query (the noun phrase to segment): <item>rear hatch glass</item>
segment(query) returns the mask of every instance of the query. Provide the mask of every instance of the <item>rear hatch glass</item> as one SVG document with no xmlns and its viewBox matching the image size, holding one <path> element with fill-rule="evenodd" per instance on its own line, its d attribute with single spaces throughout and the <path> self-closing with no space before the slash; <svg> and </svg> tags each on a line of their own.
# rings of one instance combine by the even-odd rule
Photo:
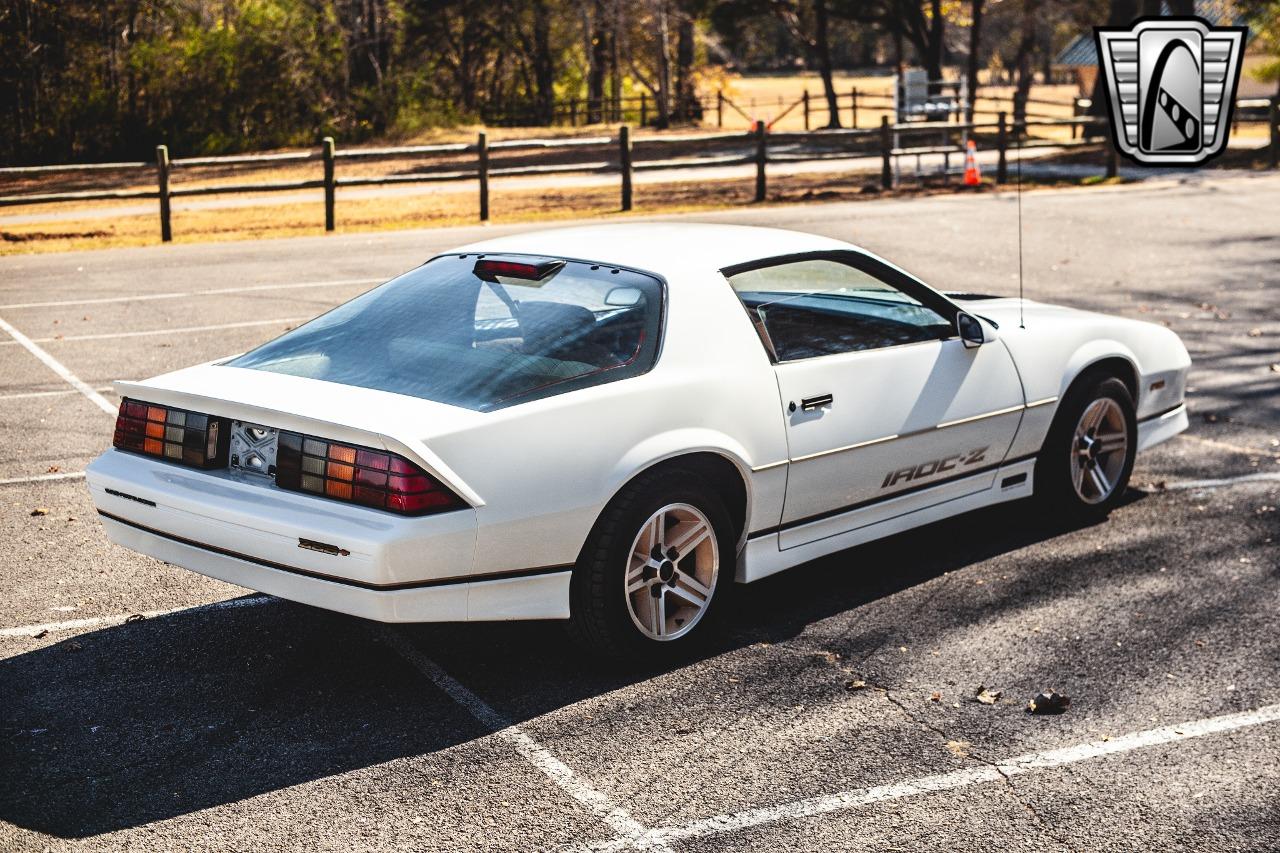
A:
<svg viewBox="0 0 1280 853">
<path fill-rule="evenodd" d="M 662 285 L 658 279 L 640 272 L 574 261 L 551 265 L 552 271 L 539 280 L 475 272 L 478 254 L 441 256 L 225 364 L 397 393 L 477 410 L 489 410 L 638 375 L 650 369 L 656 357 L 662 312 Z M 502 255 L 516 263 L 524 256 Z"/>
</svg>

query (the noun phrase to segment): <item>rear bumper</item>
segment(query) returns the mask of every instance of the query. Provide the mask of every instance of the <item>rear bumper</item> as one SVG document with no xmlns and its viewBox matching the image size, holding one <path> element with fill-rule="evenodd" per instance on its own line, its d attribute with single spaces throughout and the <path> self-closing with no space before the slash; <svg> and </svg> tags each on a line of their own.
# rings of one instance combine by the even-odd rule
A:
<svg viewBox="0 0 1280 853">
<path fill-rule="evenodd" d="M 159 560 L 248 588 L 319 607 L 385 622 L 557 619 L 568 617 L 570 567 L 551 567 L 487 576 L 473 571 L 476 520 L 472 510 L 409 518 L 243 482 L 222 474 L 197 471 L 112 450 L 95 460 L 86 471 L 90 492 L 111 541 Z M 331 553 L 300 546 L 303 539 L 333 547 Z"/>
<path fill-rule="evenodd" d="M 1186 405 L 1182 404 L 1173 409 L 1152 417 L 1146 418 L 1138 423 L 1138 451 L 1142 451 L 1172 438 L 1190 427 Z"/>
</svg>

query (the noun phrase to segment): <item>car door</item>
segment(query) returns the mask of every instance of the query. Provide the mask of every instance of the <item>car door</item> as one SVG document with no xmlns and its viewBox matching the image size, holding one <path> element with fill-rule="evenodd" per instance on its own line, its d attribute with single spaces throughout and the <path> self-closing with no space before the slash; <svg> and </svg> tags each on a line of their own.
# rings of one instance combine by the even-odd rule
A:
<svg viewBox="0 0 1280 853">
<path fill-rule="evenodd" d="M 1025 401 L 1015 365 L 1003 343 L 967 344 L 956 335 L 956 306 L 898 269 L 868 255 L 852 251 L 815 253 L 742 265 L 725 270 L 772 359 L 788 429 L 789 471 L 778 541 L 786 549 L 988 488 L 1017 431 Z"/>
</svg>

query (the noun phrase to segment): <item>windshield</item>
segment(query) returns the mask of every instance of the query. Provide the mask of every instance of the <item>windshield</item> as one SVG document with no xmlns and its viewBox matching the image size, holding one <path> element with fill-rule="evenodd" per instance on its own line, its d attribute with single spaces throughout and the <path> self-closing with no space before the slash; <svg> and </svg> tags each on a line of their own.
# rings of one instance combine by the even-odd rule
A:
<svg viewBox="0 0 1280 853">
<path fill-rule="evenodd" d="M 236 367 L 257 369 L 403 394 L 478 410 L 489 410 L 645 373 L 656 359 L 663 287 L 653 276 L 606 266 L 571 261 L 538 282 L 500 276 L 489 282 L 473 274 L 477 254 L 439 257 L 226 364 Z"/>
</svg>

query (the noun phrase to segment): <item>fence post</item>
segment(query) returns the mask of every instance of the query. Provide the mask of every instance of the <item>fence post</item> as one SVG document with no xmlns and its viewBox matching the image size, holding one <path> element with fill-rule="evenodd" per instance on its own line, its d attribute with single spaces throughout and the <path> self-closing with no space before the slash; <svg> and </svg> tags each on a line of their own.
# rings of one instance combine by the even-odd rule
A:
<svg viewBox="0 0 1280 853">
<path fill-rule="evenodd" d="M 767 149 L 767 132 L 765 124 L 762 120 L 756 120 L 754 131 L 756 139 L 755 162 L 756 167 L 755 202 L 764 202 L 767 194 L 766 173 Z"/>
<path fill-rule="evenodd" d="M 858 124 L 858 91 L 856 86 L 851 89 L 851 128 L 857 129 Z"/>
<path fill-rule="evenodd" d="M 1007 182 L 1008 175 L 1007 164 L 1007 111 L 999 111 L 998 116 L 998 130 L 997 135 L 998 158 L 996 184 L 1003 184 Z"/>
<path fill-rule="evenodd" d="M 881 181 L 883 189 L 893 189 L 893 179 L 891 163 L 892 151 L 892 134 L 888 115 L 881 115 L 880 142 L 882 158 L 882 168 Z"/>
<path fill-rule="evenodd" d="M 620 127 L 619 142 L 619 159 L 621 175 L 621 210 L 625 212 L 631 210 L 633 205 L 632 176 L 632 150 L 629 126 L 624 124 Z"/>
<path fill-rule="evenodd" d="M 723 128 L 723 117 L 724 97 L 722 89 L 717 91 L 716 112 L 717 129 Z"/>
<path fill-rule="evenodd" d="M 325 232 L 331 232 L 335 230 L 335 140 L 331 137 L 324 137 L 322 143 L 325 215 Z"/>
<path fill-rule="evenodd" d="M 170 167 L 168 147 L 163 144 L 156 147 L 156 156 L 158 175 L 158 192 L 162 242 L 171 242 L 172 237 L 171 222 L 169 177 Z"/>
<path fill-rule="evenodd" d="M 804 128 L 806 131 L 810 130 L 810 96 L 808 90 L 805 90 L 803 94 L 803 106 Z"/>
<path fill-rule="evenodd" d="M 486 223 L 489 219 L 489 152 L 486 132 L 478 132 L 477 144 L 479 191 L 479 220 Z"/>
<path fill-rule="evenodd" d="M 647 94 L 641 91 L 640 100 L 640 121 L 639 123 L 641 127 L 647 126 Z"/>
<path fill-rule="evenodd" d="M 1272 169 L 1280 168 L 1280 96 L 1272 96 L 1269 112 L 1270 138 L 1270 149 L 1269 164 Z"/>
</svg>

